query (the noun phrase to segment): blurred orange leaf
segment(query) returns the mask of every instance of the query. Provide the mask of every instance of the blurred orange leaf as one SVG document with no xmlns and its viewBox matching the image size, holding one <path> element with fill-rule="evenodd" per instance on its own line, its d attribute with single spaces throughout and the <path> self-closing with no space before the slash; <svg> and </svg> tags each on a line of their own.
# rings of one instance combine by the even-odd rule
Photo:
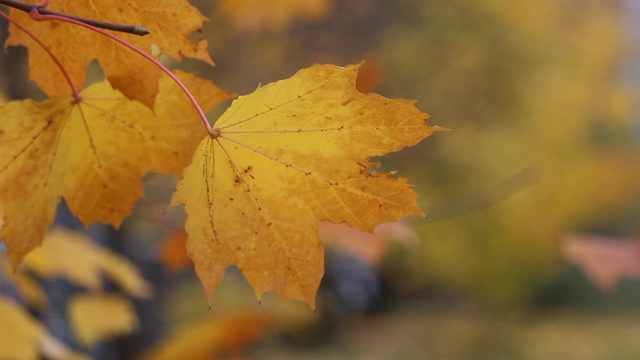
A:
<svg viewBox="0 0 640 360">
<path fill-rule="evenodd" d="M 384 76 L 383 70 L 379 62 L 376 58 L 369 57 L 362 65 L 358 74 L 356 85 L 357 90 L 363 93 L 367 93 L 372 92 L 379 88 L 384 82 L 385 74 Z"/>
<path fill-rule="evenodd" d="M 567 237 L 563 246 L 563 253 L 566 259 L 571 263 L 582 269 L 588 278 L 601 289 L 607 291 L 613 290 L 621 278 L 640 278 L 640 242 L 634 239 L 621 239 L 609 237 L 581 234 L 574 234 Z"/>
<path fill-rule="evenodd" d="M 188 254 L 185 246 L 187 239 L 187 233 L 182 228 L 173 231 L 165 238 L 161 246 L 160 258 L 165 267 L 170 271 L 176 272 L 192 266 L 193 264 Z"/>
<path fill-rule="evenodd" d="M 151 285 L 144 280 L 135 266 L 128 260 L 94 244 L 83 234 L 59 228 L 53 228 L 46 236 L 46 240 L 43 246 L 35 250 L 25 258 L 22 266 L 31 269 L 37 274 L 45 278 L 51 278 L 59 276 L 64 277 L 77 285 L 85 287 L 92 291 L 101 291 L 103 282 L 101 278 L 103 274 L 107 276 L 121 287 L 124 291 L 133 296 L 144 298 L 150 297 L 153 291 Z"/>
<path fill-rule="evenodd" d="M 81 344 L 88 348 L 91 347 L 101 340 L 109 340 L 115 337 L 129 334 L 137 329 L 139 324 L 131 301 L 125 297 L 118 295 L 83 295 L 75 295 L 70 301 L 68 305 L 68 312 L 70 321 L 77 337 Z"/>
<path fill-rule="evenodd" d="M 199 360 L 214 359 L 223 354 L 236 355 L 244 348 L 261 337 L 267 329 L 274 325 L 274 319 L 262 313 L 243 313 L 224 317 L 214 317 L 190 324 L 178 330 L 172 335 L 150 350 L 143 359 L 152 360 L 161 360 L 186 359 Z"/>
<path fill-rule="evenodd" d="M 226 19 L 237 29 L 243 31 L 250 31 L 257 32 L 263 30 L 279 31 L 290 27 L 295 20 L 317 21 L 329 15 L 333 7 L 333 0 L 223 0 L 218 3 L 217 10 L 223 13 Z"/>
</svg>

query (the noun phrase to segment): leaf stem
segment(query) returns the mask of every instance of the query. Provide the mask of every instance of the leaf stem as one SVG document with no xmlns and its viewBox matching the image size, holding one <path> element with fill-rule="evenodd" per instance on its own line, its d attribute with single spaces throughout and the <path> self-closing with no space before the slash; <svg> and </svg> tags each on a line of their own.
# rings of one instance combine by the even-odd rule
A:
<svg viewBox="0 0 640 360">
<path fill-rule="evenodd" d="M 29 13 L 37 8 L 40 14 L 58 16 L 69 19 L 71 19 L 99 28 L 132 34 L 142 36 L 149 34 L 151 32 L 144 27 L 139 25 L 125 25 L 106 22 L 76 16 L 59 12 L 53 10 L 45 9 L 45 7 L 49 4 L 50 0 L 44 0 L 37 4 L 30 4 L 15 0 L 0 0 L 0 4 L 4 5 Z"/>
<path fill-rule="evenodd" d="M 58 15 L 42 14 L 40 8 L 35 8 L 28 13 L 33 19 L 39 21 L 56 20 L 71 23 L 97 32 L 123 45 L 141 55 L 154 64 L 174 80 L 175 83 L 179 86 L 189 99 L 197 111 L 205 128 L 210 135 L 214 136 L 215 134 L 202 108 L 184 83 L 169 69 L 158 60 L 134 45 L 121 38 L 102 29 L 81 21 Z"/>
<path fill-rule="evenodd" d="M 36 35 L 31 32 L 26 28 L 3 12 L 0 10 L 0 15 L 7 20 L 17 27 L 26 34 L 32 39 L 49 55 L 56 65 L 60 70 L 65 78 L 71 89 L 73 98 L 75 102 L 80 102 L 81 100 L 78 89 L 72 80 L 70 76 L 62 64 L 49 47 L 44 44 Z"/>
</svg>

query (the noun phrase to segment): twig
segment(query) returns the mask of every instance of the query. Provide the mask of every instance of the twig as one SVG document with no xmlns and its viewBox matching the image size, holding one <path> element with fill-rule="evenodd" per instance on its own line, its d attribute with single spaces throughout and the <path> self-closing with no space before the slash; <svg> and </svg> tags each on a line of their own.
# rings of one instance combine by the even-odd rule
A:
<svg viewBox="0 0 640 360">
<path fill-rule="evenodd" d="M 0 0 L 0 4 L 20 10 L 28 13 L 37 8 L 39 13 L 43 15 L 52 15 L 77 21 L 87 24 L 94 27 L 143 36 L 148 34 L 151 32 L 144 27 L 139 25 L 125 25 L 117 24 L 84 18 L 59 12 L 40 7 L 36 4 L 30 4 L 15 0 Z"/>
</svg>

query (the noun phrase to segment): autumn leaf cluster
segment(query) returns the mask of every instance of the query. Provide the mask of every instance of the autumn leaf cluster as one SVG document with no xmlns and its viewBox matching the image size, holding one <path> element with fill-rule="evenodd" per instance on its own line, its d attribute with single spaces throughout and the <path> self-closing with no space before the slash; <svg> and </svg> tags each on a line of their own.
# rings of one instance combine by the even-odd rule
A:
<svg viewBox="0 0 640 360">
<path fill-rule="evenodd" d="M 323 251 L 318 233 L 319 222 L 344 223 L 370 233 L 378 224 L 396 221 L 407 215 L 423 213 L 416 205 L 416 196 L 408 180 L 374 170 L 378 165 L 369 159 L 412 146 L 439 129 L 426 124 L 428 117 L 407 100 L 391 100 L 375 94 L 363 94 L 354 89 L 359 66 L 314 65 L 285 80 L 259 87 L 254 93 L 237 98 L 211 128 L 173 80 L 144 58 L 100 33 L 58 20 L 35 22 L 26 14 L 11 8 L 9 15 L 12 21 L 6 46 L 25 46 L 29 52 L 30 77 L 50 98 L 43 101 L 24 100 L 6 102 L 0 109 L 0 204 L 3 216 L 0 237 L 6 243 L 14 268 L 43 240 L 47 228 L 52 224 L 57 205 L 63 198 L 84 225 L 102 222 L 118 227 L 144 192 L 142 179 L 148 172 L 181 175 L 171 206 L 184 204 L 186 212 L 187 249 L 208 296 L 212 295 L 230 265 L 239 267 L 258 295 L 272 290 L 284 298 L 302 300 L 312 305 L 323 273 Z M 148 53 L 180 60 L 187 56 L 213 65 L 204 39 L 193 40 L 192 34 L 201 28 L 205 17 L 185 0 L 155 2 L 153 6 L 143 1 L 101 2 L 53 0 L 48 9 L 102 21 L 145 25 L 152 33 L 144 37 L 122 35 L 130 45 Z M 205 111 L 232 97 L 212 83 L 187 72 L 175 72 Z M 106 79 L 82 88 L 89 64 L 97 59 Z M 28 28 L 29 33 L 16 26 L 15 22 Z M 57 67 L 50 53 L 62 64 Z"/>
</svg>

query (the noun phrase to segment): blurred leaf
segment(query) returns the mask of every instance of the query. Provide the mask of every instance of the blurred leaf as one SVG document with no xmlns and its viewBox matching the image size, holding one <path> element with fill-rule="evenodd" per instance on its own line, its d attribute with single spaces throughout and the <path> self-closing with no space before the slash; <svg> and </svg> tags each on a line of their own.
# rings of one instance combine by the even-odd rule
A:
<svg viewBox="0 0 640 360">
<path fill-rule="evenodd" d="M 89 348 L 96 344 L 98 341 L 111 339 L 120 336 L 130 334 L 138 328 L 138 322 L 132 302 L 125 297 L 118 295 L 86 295 L 75 295 L 70 301 L 68 305 L 68 315 L 75 333 L 80 343 Z"/>
<path fill-rule="evenodd" d="M 623 239 L 583 234 L 574 234 L 567 237 L 563 245 L 563 253 L 567 261 L 582 269 L 588 278 L 600 288 L 605 291 L 612 291 L 622 278 L 640 278 L 640 241 L 633 239 Z"/>
<path fill-rule="evenodd" d="M 346 253 L 356 258 L 358 258 L 372 265 L 378 265 L 388 249 L 390 241 L 397 241 L 407 246 L 415 246 L 419 244 L 419 239 L 417 235 L 409 225 L 401 222 L 389 223 L 381 224 L 375 227 L 373 233 L 367 233 L 346 224 L 335 224 L 327 222 L 321 222 L 319 226 L 319 233 L 325 245 L 333 246 Z"/>
<path fill-rule="evenodd" d="M 364 62 L 360 68 L 356 82 L 356 87 L 359 92 L 364 93 L 372 92 L 380 88 L 380 86 L 385 82 L 385 74 L 380 62 L 377 58 L 369 57 Z"/>
<path fill-rule="evenodd" d="M 0 295 L 0 359 L 39 359 L 39 354 L 45 355 L 48 359 L 56 359 L 75 360 L 87 359 L 87 357 L 71 350 L 49 334 L 47 332 L 42 325 L 28 315 L 26 311 L 13 301 Z"/>
<path fill-rule="evenodd" d="M 143 359 L 164 360 L 181 359 L 204 360 L 217 358 L 223 354 L 236 355 L 243 349 L 261 337 L 267 329 L 271 328 L 274 323 L 273 319 L 263 313 L 242 313 L 234 315 L 216 317 L 192 323 L 178 330 L 172 335 L 150 350 Z"/>
<path fill-rule="evenodd" d="M 226 20 L 239 31 L 243 31 L 258 32 L 263 30 L 280 31 L 290 27 L 296 20 L 314 21 L 318 21 L 329 15 L 333 7 L 333 0 L 221 0 L 217 6 L 217 11 L 222 12 Z"/>
<path fill-rule="evenodd" d="M 60 228 L 54 228 L 47 233 L 43 246 L 35 250 L 27 256 L 21 266 L 28 268 L 44 278 L 51 278 L 59 276 L 64 277 L 77 285 L 85 287 L 92 291 L 101 291 L 103 282 L 101 278 L 103 274 L 122 287 L 124 291 L 133 296 L 144 298 L 150 297 L 153 291 L 151 285 L 144 280 L 135 266 L 128 260 L 94 244 L 83 234 Z"/>
<path fill-rule="evenodd" d="M 172 272 L 177 272 L 187 268 L 193 267 L 193 263 L 188 254 L 186 249 L 187 233 L 183 228 L 171 230 L 170 234 L 162 241 L 160 252 L 160 260 L 167 269 Z"/>
<path fill-rule="evenodd" d="M 38 349 L 37 345 L 43 338 L 45 331 L 43 327 L 29 316 L 21 307 L 11 300 L 0 296 L 0 329 L 0 358 L 15 359 L 38 359 Z"/>
<path fill-rule="evenodd" d="M 48 299 L 41 285 L 34 279 L 22 271 L 18 271 L 14 272 L 11 264 L 8 258 L 3 254 L 0 258 L 0 267 L 4 273 L 3 275 L 9 279 L 15 286 L 28 304 L 38 309 L 43 309 L 48 306 Z"/>
</svg>

